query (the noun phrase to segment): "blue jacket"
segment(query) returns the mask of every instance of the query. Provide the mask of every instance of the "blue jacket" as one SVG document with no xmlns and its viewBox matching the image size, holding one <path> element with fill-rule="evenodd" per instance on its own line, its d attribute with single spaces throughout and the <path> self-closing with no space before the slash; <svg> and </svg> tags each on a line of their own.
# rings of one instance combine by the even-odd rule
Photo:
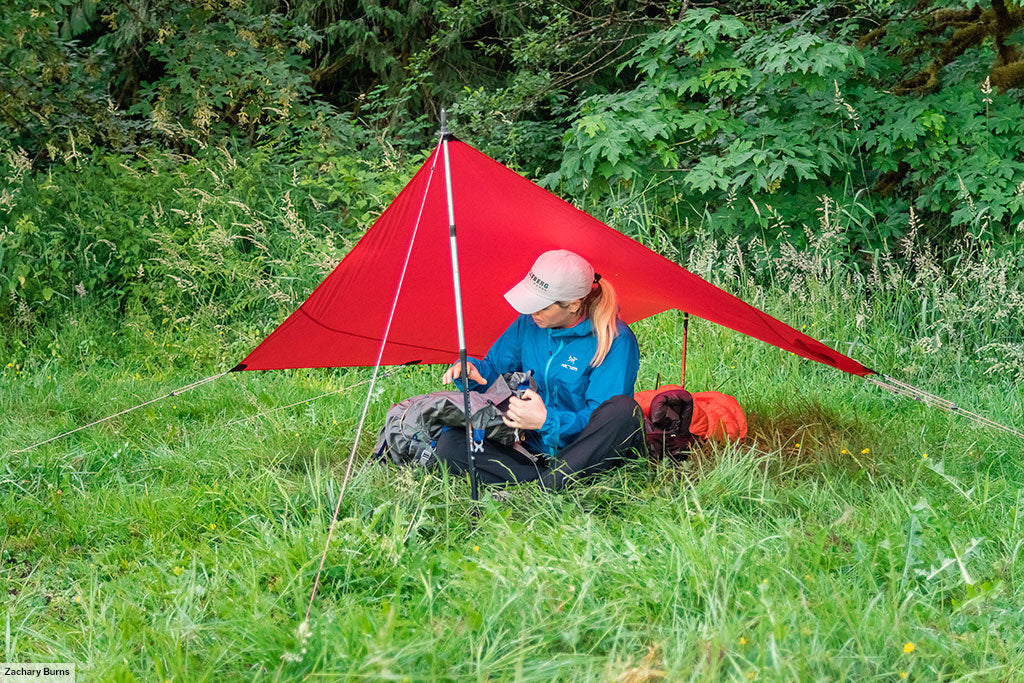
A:
<svg viewBox="0 0 1024 683">
<path fill-rule="evenodd" d="M 601 403 L 616 395 L 633 396 L 639 364 L 639 352 L 636 338 L 625 323 L 618 321 L 618 332 L 605 359 L 598 368 L 589 367 L 598 341 L 588 318 L 570 328 L 554 329 L 540 329 L 529 315 L 521 315 L 495 342 L 483 360 L 471 359 L 488 385 L 470 382 L 471 389 L 483 390 L 502 373 L 532 370 L 547 411 L 547 418 L 541 429 L 527 433 L 527 445 L 535 451 L 553 454 L 573 441 L 588 423 L 592 413 Z"/>
</svg>

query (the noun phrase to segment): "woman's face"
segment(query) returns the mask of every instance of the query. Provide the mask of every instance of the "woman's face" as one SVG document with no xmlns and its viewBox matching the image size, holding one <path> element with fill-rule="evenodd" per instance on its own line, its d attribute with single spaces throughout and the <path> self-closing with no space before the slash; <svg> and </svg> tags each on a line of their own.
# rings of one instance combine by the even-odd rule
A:
<svg viewBox="0 0 1024 683">
<path fill-rule="evenodd" d="M 532 319 L 537 326 L 543 329 L 558 329 L 574 326 L 581 318 L 580 312 L 583 300 L 577 299 L 566 304 L 557 302 L 551 304 L 545 308 L 532 314 Z"/>
</svg>

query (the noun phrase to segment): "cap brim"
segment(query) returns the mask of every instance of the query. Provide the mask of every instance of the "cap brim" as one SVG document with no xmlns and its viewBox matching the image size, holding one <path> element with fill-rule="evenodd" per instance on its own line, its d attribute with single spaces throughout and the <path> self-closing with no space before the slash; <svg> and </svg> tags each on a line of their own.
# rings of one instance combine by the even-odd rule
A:
<svg viewBox="0 0 1024 683">
<path fill-rule="evenodd" d="M 529 281 L 524 279 L 511 289 L 505 293 L 504 297 L 515 310 L 522 314 L 533 314 L 543 309 L 552 304 L 555 300 L 537 293 L 533 286 Z"/>
</svg>

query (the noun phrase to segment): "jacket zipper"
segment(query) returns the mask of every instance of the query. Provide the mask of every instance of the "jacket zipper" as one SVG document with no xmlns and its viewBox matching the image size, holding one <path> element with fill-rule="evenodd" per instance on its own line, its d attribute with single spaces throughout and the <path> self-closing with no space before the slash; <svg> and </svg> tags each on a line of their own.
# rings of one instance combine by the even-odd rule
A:
<svg viewBox="0 0 1024 683">
<path fill-rule="evenodd" d="M 544 370 L 544 382 L 549 398 L 549 402 L 552 402 L 553 396 L 553 392 L 549 383 L 549 374 L 550 366 L 555 356 L 560 352 L 564 345 L 565 341 L 561 339 L 557 348 L 554 352 L 549 353 L 549 358 Z M 554 434 L 554 441 L 551 445 L 552 451 L 558 451 L 559 434 L 557 430 Z M 549 348 L 552 341 L 552 334 L 550 329 L 548 330 Z"/>
</svg>

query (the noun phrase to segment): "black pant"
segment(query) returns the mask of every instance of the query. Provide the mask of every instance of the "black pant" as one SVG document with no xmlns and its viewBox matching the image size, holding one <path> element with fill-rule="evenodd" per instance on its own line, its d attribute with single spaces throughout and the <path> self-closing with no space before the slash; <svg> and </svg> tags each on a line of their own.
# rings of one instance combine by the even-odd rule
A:
<svg viewBox="0 0 1024 683">
<path fill-rule="evenodd" d="M 577 438 L 554 456 L 539 456 L 537 463 L 508 446 L 484 440 L 483 451 L 474 453 L 475 465 L 479 481 L 490 484 L 520 483 L 538 480 L 542 488 L 558 490 L 585 476 L 609 470 L 622 465 L 630 458 L 645 452 L 643 415 L 639 405 L 629 396 L 616 396 L 606 401 L 595 409 L 589 422 Z M 455 473 L 468 473 L 468 459 L 465 429 L 451 428 L 438 438 L 435 449 L 437 459 Z"/>
</svg>

